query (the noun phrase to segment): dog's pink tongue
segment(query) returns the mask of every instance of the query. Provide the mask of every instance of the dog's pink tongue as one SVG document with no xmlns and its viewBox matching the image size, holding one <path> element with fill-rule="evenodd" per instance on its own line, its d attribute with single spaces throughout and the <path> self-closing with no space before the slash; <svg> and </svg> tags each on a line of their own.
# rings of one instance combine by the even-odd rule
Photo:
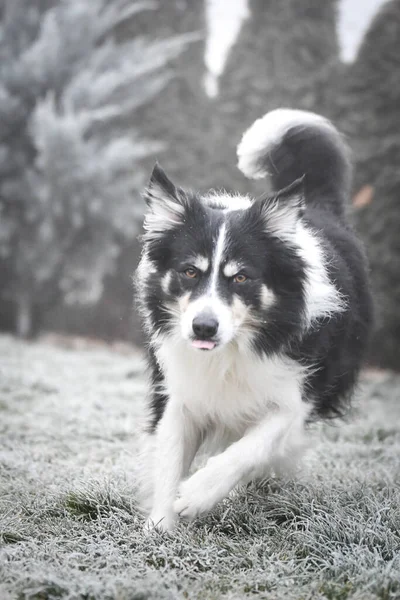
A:
<svg viewBox="0 0 400 600">
<path fill-rule="evenodd" d="M 211 350 L 216 346 L 215 342 L 208 340 L 193 340 L 192 343 L 193 347 L 201 349 Z"/>
</svg>

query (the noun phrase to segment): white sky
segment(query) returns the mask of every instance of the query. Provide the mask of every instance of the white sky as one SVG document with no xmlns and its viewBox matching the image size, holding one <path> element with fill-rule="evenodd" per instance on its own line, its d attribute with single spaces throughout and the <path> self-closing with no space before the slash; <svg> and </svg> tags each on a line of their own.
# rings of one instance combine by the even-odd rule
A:
<svg viewBox="0 0 400 600">
<path fill-rule="evenodd" d="M 211 97 L 218 95 L 218 78 L 223 72 L 229 53 L 237 38 L 244 20 L 249 16 L 248 0 L 206 0 L 206 17 L 208 34 L 204 58 L 207 71 L 204 82 L 206 93 Z M 364 35 L 376 13 L 387 0 L 339 0 L 339 9 L 337 26 L 341 60 L 345 62 L 352 62 L 356 55 Z"/>
<path fill-rule="evenodd" d="M 373 18 L 383 4 L 385 4 L 386 0 L 340 0 L 337 29 L 341 53 L 341 57 L 344 62 L 352 62 L 355 58 L 363 38 Z"/>
<path fill-rule="evenodd" d="M 222 74 L 230 50 L 237 38 L 244 20 L 249 16 L 248 5 L 248 0 L 206 0 L 206 16 L 208 36 L 206 42 L 205 57 L 204 57 L 207 73 L 204 82 L 207 94 L 211 97 L 218 95 L 218 78 Z"/>
</svg>

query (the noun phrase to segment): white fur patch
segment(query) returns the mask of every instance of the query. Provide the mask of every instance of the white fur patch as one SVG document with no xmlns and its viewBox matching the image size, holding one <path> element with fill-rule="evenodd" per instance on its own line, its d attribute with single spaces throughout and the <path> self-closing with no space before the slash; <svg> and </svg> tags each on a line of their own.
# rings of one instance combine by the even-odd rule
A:
<svg viewBox="0 0 400 600">
<path fill-rule="evenodd" d="M 260 297 L 261 304 L 263 308 L 267 308 L 271 306 L 276 300 L 275 294 L 264 284 L 262 284 L 261 289 L 261 299 Z"/>
<path fill-rule="evenodd" d="M 241 264 L 236 261 L 228 261 L 224 267 L 223 272 L 226 277 L 230 278 L 237 274 L 241 269 L 242 268 Z"/>
<path fill-rule="evenodd" d="M 215 295 L 220 267 L 224 250 L 226 226 L 225 222 L 221 227 L 219 233 L 218 238 L 213 257 L 213 264 L 211 276 L 211 282 L 209 292 L 210 295 Z"/>
<path fill-rule="evenodd" d="M 146 232 L 146 240 L 156 239 L 159 235 L 161 233 L 182 223 L 182 217 L 178 216 L 183 213 L 172 210 L 173 204 L 169 203 L 164 205 L 158 204 L 151 210 L 146 215 L 144 223 L 144 228 Z"/>
<path fill-rule="evenodd" d="M 168 271 L 164 276 L 161 282 L 161 287 L 164 292 L 164 293 L 168 294 L 169 292 L 169 288 L 172 276 L 172 275 L 171 271 Z"/>
<path fill-rule="evenodd" d="M 201 255 L 197 255 L 193 260 L 193 266 L 194 266 L 198 269 L 204 273 L 208 270 L 209 266 L 209 259 L 206 257 Z"/>
<path fill-rule="evenodd" d="M 207 204 L 217 205 L 220 208 L 228 212 L 239 210 L 244 210 L 250 207 L 252 203 L 252 201 L 249 196 L 233 195 L 226 193 L 221 193 L 214 191 L 209 194 L 203 197 L 203 201 Z"/>
<path fill-rule="evenodd" d="M 319 115 L 311 112 L 298 110 L 286 109 L 278 109 L 270 112 L 254 122 L 252 126 L 245 132 L 237 148 L 238 164 L 238 168 L 249 178 L 257 179 L 266 177 L 268 174 L 260 162 L 260 158 L 264 155 L 268 153 L 268 149 L 273 147 L 279 144 L 287 131 L 293 127 L 301 125 L 317 125 L 318 127 L 327 128 L 336 134 L 336 130 L 330 121 Z"/>
<path fill-rule="evenodd" d="M 299 222 L 296 231 L 295 242 L 298 248 L 298 253 L 304 261 L 306 265 L 306 307 L 308 326 L 317 318 L 328 317 L 335 313 L 343 311 L 346 305 L 344 299 L 329 279 L 325 265 L 323 251 L 318 240 L 317 234 L 313 232 L 301 222 Z"/>
<path fill-rule="evenodd" d="M 279 239 L 287 241 L 291 243 L 293 242 L 297 226 L 300 216 L 300 212 L 303 205 L 303 201 L 302 198 L 294 196 L 294 197 L 286 199 L 282 201 L 278 199 L 266 204 L 262 215 L 265 223 L 265 227 L 267 231 Z"/>
<path fill-rule="evenodd" d="M 178 301 L 179 307 L 181 311 L 182 312 L 186 311 L 189 305 L 190 296 L 190 292 L 189 292 L 180 297 Z"/>
<path fill-rule="evenodd" d="M 150 323 L 150 312 L 148 309 L 144 300 L 144 292 L 146 284 L 150 275 L 157 273 L 156 265 L 152 262 L 151 262 L 145 250 L 142 254 L 134 279 L 135 286 L 137 291 L 139 302 L 139 309 L 143 318 L 145 328 L 150 333 L 151 326 Z"/>
<path fill-rule="evenodd" d="M 149 200 L 149 208 L 145 216 L 144 227 L 147 239 L 154 239 L 161 233 L 182 223 L 185 212 L 185 208 L 178 198 L 168 195 L 164 189 L 157 183 L 153 183 L 145 192 Z"/>
<path fill-rule="evenodd" d="M 277 356 L 269 358 L 258 358 L 252 350 L 239 349 L 236 343 L 229 344 L 219 352 L 199 353 L 195 351 L 188 351 L 188 344 L 183 340 L 169 339 L 157 348 L 156 354 L 166 376 L 167 386 L 172 396 L 179 399 L 187 407 L 198 425 L 205 424 L 211 419 L 222 427 L 230 427 L 237 433 L 242 434 L 250 422 L 259 420 L 263 415 L 283 408 L 307 414 L 308 408 L 304 407 L 299 394 L 306 371 L 301 365 L 287 358 Z"/>
</svg>

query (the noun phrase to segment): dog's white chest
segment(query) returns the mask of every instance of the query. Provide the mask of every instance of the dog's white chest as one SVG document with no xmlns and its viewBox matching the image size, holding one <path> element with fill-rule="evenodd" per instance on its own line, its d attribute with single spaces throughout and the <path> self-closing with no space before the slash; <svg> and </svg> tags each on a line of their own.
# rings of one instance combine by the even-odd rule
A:
<svg viewBox="0 0 400 600">
<path fill-rule="evenodd" d="M 224 349 L 220 352 L 202 352 L 188 348 L 187 344 L 171 345 L 167 343 L 161 346 L 156 354 L 166 377 L 167 389 L 170 396 L 179 401 L 190 411 L 198 423 L 206 425 L 214 423 L 238 432 L 280 407 L 290 407 L 291 398 L 302 377 L 302 369 L 296 362 L 276 357 L 269 359 L 262 359 L 250 352 L 241 354 L 236 347 Z"/>
</svg>

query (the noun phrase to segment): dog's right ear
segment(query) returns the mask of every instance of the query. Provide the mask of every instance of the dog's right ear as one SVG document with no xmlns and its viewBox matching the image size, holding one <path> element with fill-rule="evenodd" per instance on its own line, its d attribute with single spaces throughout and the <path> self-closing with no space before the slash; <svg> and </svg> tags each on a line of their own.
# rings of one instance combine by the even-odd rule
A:
<svg viewBox="0 0 400 600">
<path fill-rule="evenodd" d="M 185 212 L 188 201 L 187 197 L 183 190 L 175 186 L 157 162 L 153 170 L 147 189 L 145 190 L 144 197 L 149 209 L 146 215 L 144 226 L 149 235 L 155 235 L 184 222 Z"/>
</svg>

